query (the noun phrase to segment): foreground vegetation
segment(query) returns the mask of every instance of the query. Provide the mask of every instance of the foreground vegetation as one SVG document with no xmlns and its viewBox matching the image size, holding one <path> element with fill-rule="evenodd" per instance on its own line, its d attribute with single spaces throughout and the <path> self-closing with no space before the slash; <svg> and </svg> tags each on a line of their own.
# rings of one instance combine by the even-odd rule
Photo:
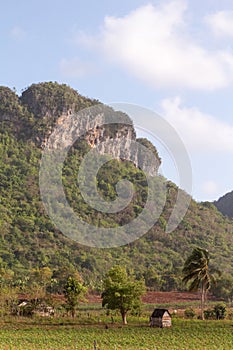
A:
<svg viewBox="0 0 233 350">
<path fill-rule="evenodd" d="M 232 350 L 233 338 L 232 325 L 233 321 L 205 321 L 195 320 L 173 319 L 173 325 L 171 329 L 149 328 L 147 319 L 143 318 L 136 320 L 127 326 L 122 326 L 118 324 L 109 325 L 107 330 L 104 323 L 85 325 L 77 322 L 66 320 L 33 320 L 27 319 L 9 320 L 1 321 L 0 326 L 0 349 L 3 350 L 34 350 L 38 349 L 49 350 L 55 349 L 64 350 L 75 350 L 73 349 L 85 350 L 94 349 L 94 341 L 96 341 L 97 349 L 102 350 L 168 350 Z"/>
</svg>

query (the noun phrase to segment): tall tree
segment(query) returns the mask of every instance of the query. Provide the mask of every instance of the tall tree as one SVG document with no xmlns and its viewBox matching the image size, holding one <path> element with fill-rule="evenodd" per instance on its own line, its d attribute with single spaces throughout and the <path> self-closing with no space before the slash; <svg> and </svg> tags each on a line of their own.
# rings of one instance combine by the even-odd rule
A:
<svg viewBox="0 0 233 350">
<path fill-rule="evenodd" d="M 121 314 L 122 318 L 123 324 L 127 324 L 127 320 L 126 318 L 128 311 L 139 307 L 141 302 L 140 298 L 145 291 L 145 286 L 144 281 L 140 280 L 140 281 L 135 280 L 133 276 L 128 275 L 125 267 L 119 266 L 117 265 L 112 268 L 108 272 L 104 281 L 104 291 L 102 294 L 102 303 L 103 307 L 107 306 L 108 309 L 115 310 L 119 310 Z"/>
<path fill-rule="evenodd" d="M 66 300 L 68 310 L 71 312 L 72 317 L 74 317 L 77 306 L 80 299 L 83 299 L 87 291 L 87 288 L 81 283 L 74 278 L 72 277 L 68 277 L 67 281 L 64 288 L 64 293 Z"/>
<path fill-rule="evenodd" d="M 52 271 L 49 267 L 44 267 L 42 268 L 34 268 L 30 271 L 30 275 L 28 281 L 28 293 L 33 301 L 34 306 L 43 300 L 45 300 L 47 295 L 47 287 L 51 285 Z"/>
<path fill-rule="evenodd" d="M 204 321 L 204 309 L 207 291 L 208 291 L 213 283 L 215 283 L 215 278 L 214 273 L 220 273 L 216 270 L 210 271 L 209 267 L 209 263 L 210 259 L 208 250 L 199 247 L 195 247 L 192 252 L 185 262 L 182 272 L 183 272 L 183 282 L 189 285 L 189 291 L 198 291 L 200 288 L 201 294 L 201 317 Z"/>
</svg>

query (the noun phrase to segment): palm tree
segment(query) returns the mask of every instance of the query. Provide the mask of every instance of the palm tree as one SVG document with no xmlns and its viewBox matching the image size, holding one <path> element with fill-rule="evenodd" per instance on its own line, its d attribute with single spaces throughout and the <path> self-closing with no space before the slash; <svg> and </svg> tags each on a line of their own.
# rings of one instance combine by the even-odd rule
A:
<svg viewBox="0 0 233 350">
<path fill-rule="evenodd" d="M 219 273 L 219 271 L 215 270 L 210 271 L 209 266 L 209 261 L 210 259 L 208 250 L 203 249 L 198 247 L 196 247 L 192 252 L 185 262 L 184 267 L 182 271 L 184 276 L 182 281 L 187 284 L 191 282 L 189 286 L 189 291 L 196 291 L 201 290 L 201 317 L 204 321 L 204 308 L 206 296 L 207 291 L 209 290 L 211 286 L 215 281 L 214 273 Z"/>
</svg>

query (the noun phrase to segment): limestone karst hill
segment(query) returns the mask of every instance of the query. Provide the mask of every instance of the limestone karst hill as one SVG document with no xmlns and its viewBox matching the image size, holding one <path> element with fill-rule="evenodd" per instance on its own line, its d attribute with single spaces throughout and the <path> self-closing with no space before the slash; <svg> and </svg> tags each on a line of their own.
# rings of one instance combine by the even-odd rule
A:
<svg viewBox="0 0 233 350">
<path fill-rule="evenodd" d="M 144 277 L 148 287 L 159 290 L 172 290 L 182 288 L 181 273 L 184 261 L 195 245 L 210 249 L 212 264 L 227 273 L 233 273 L 233 221 L 225 217 L 210 203 L 198 203 L 192 200 L 188 212 L 176 230 L 168 235 L 165 231 L 166 224 L 176 200 L 177 186 L 167 180 L 167 199 L 163 212 L 152 229 L 141 238 L 123 247 L 100 249 L 82 246 L 64 236 L 53 224 L 45 212 L 40 196 L 38 177 L 40 160 L 44 145 L 56 124 L 65 122 L 65 116 L 72 111 L 76 111 L 96 105 L 98 101 L 84 97 L 68 86 L 50 82 L 35 84 L 24 90 L 21 96 L 17 96 L 15 92 L 6 87 L 0 87 L 0 258 L 1 270 L 18 279 L 25 277 L 30 269 L 37 267 L 50 267 L 54 278 L 64 276 L 75 270 L 80 272 L 89 287 L 100 289 L 102 277 L 111 266 L 117 263 L 125 265 L 139 277 Z M 134 127 L 130 119 L 127 127 L 123 124 L 112 129 L 95 127 L 87 130 L 86 136 L 71 148 L 63 168 L 63 183 L 67 199 L 74 210 L 83 220 L 94 225 L 106 227 L 116 227 L 125 225 L 140 214 L 145 204 L 147 196 L 147 182 L 143 171 L 136 167 L 137 159 L 133 162 L 117 160 L 110 161 L 100 170 L 96 181 L 101 195 L 107 202 L 116 199 L 116 185 L 122 177 L 133 183 L 135 190 L 131 203 L 123 210 L 118 213 L 109 214 L 98 212 L 86 204 L 77 185 L 77 176 L 80 163 L 87 151 L 101 140 L 122 135 L 137 139 Z M 157 158 L 157 165 L 152 171 L 152 175 L 156 175 L 161 161 L 156 149 L 148 140 L 140 139 L 141 143 L 152 150 Z"/>
</svg>

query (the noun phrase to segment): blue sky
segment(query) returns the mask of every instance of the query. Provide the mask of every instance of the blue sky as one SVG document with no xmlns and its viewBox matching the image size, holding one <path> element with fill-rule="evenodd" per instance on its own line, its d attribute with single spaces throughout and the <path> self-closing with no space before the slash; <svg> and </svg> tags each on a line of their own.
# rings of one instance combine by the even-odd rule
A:
<svg viewBox="0 0 233 350">
<path fill-rule="evenodd" d="M 105 0 L 100 2 L 67 0 L 66 2 L 53 0 L 36 2 L 23 0 L 19 2 L 10 0 L 1 4 L 0 21 L 1 62 L 0 69 L 0 85 L 15 87 L 20 95 L 21 90 L 35 82 L 48 81 L 56 81 L 68 84 L 86 96 L 97 98 L 105 103 L 118 102 L 133 103 L 156 111 L 173 126 L 183 141 L 190 156 L 193 173 L 193 197 L 199 201 L 216 199 L 229 191 L 233 190 L 232 178 L 233 170 L 233 44 L 233 4 L 231 0 L 201 0 L 142 1 L 138 0 L 112 1 Z M 163 159 L 163 171 L 165 176 L 179 182 L 169 157 L 159 144 L 156 145 Z"/>
</svg>

